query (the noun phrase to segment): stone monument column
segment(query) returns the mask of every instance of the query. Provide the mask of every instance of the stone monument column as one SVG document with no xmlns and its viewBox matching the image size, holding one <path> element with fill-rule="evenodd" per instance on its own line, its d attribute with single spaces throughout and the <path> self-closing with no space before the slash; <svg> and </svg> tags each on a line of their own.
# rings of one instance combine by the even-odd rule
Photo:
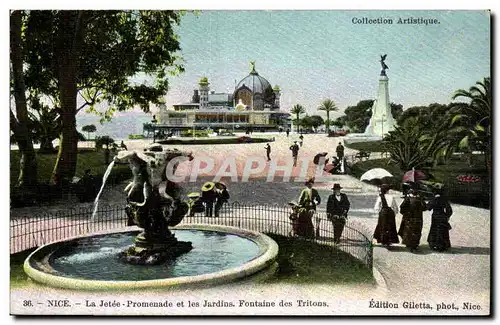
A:
<svg viewBox="0 0 500 325">
<path fill-rule="evenodd" d="M 365 134 L 371 136 L 383 136 L 394 130 L 395 121 L 392 115 L 390 104 L 388 84 L 389 84 L 389 79 L 387 76 L 385 70 L 389 68 L 384 62 L 386 55 L 383 55 L 381 61 L 382 65 L 382 69 L 379 80 L 379 84 L 377 97 L 372 107 L 372 115 L 369 124 L 365 130 Z"/>
</svg>

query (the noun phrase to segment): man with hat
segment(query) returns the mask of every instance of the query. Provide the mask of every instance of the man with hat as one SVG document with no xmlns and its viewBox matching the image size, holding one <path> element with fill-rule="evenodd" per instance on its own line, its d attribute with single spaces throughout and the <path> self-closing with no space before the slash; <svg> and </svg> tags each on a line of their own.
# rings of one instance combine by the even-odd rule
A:
<svg viewBox="0 0 500 325">
<path fill-rule="evenodd" d="M 294 141 L 294 144 L 288 148 L 292 151 L 293 163 L 294 168 L 297 164 L 297 159 L 299 150 L 299 146 L 297 145 L 297 141 Z"/>
<path fill-rule="evenodd" d="M 205 182 L 202 187 L 202 192 L 201 199 L 205 204 L 205 216 L 208 217 L 212 217 L 213 213 L 214 203 L 217 197 L 217 195 L 215 191 L 215 183 L 213 182 Z"/>
<path fill-rule="evenodd" d="M 216 182 L 214 187 L 216 195 L 215 210 L 215 218 L 219 217 L 220 210 L 221 210 L 223 205 L 228 201 L 230 197 L 227 187 L 224 183 L 220 182 Z"/>
<path fill-rule="evenodd" d="M 328 198 L 326 212 L 327 210 L 327 216 L 332 222 L 334 230 L 334 243 L 338 244 L 340 240 L 347 218 L 347 214 L 350 207 L 350 203 L 348 199 L 346 194 L 339 192 L 342 188 L 339 183 L 335 183 L 332 188 L 333 192 Z"/>
</svg>

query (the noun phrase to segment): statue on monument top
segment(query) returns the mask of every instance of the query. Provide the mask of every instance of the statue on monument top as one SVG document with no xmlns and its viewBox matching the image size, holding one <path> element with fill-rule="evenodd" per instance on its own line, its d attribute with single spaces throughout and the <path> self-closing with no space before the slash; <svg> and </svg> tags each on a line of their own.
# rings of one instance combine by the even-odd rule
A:
<svg viewBox="0 0 500 325">
<path fill-rule="evenodd" d="M 382 68 L 381 75 L 382 76 L 386 76 L 386 74 L 385 70 L 390 68 L 385 64 L 385 59 L 386 61 L 387 54 L 383 54 L 385 55 L 381 55 L 381 60 L 380 60 Z"/>
</svg>

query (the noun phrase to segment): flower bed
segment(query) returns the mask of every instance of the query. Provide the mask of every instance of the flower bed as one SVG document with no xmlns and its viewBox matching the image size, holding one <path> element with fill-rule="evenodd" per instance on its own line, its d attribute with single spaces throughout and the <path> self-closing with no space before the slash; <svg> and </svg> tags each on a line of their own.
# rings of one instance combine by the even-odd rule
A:
<svg viewBox="0 0 500 325">
<path fill-rule="evenodd" d="M 481 181 L 481 179 L 479 176 L 469 175 L 458 175 L 456 178 L 459 182 L 464 183 L 476 183 Z"/>
</svg>

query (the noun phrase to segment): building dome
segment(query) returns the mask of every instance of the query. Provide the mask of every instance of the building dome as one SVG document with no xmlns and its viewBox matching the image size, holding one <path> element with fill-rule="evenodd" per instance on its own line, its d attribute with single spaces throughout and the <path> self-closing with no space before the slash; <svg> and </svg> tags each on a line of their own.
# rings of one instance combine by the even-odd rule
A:
<svg viewBox="0 0 500 325">
<path fill-rule="evenodd" d="M 237 101 L 241 100 L 244 104 L 255 110 L 263 110 L 266 105 L 272 106 L 275 99 L 275 93 L 270 83 L 266 79 L 259 75 L 255 69 L 255 65 L 254 61 L 251 61 L 251 67 L 252 69 L 249 75 L 244 78 L 237 84 L 234 96 L 235 100 Z"/>
</svg>

